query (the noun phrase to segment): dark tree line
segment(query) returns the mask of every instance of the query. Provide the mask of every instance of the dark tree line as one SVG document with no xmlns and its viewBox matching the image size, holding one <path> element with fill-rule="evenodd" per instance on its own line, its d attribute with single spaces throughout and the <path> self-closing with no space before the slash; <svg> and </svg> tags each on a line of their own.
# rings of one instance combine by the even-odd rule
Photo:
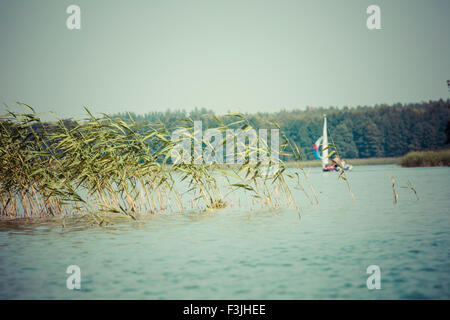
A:
<svg viewBox="0 0 450 320">
<path fill-rule="evenodd" d="M 267 113 L 245 114 L 255 128 L 269 128 L 268 121 L 275 121 L 290 139 L 296 142 L 305 158 L 312 159 L 312 148 L 315 141 L 322 135 L 323 121 L 323 114 L 327 114 L 330 141 L 333 141 L 342 157 L 349 158 L 392 157 L 401 156 L 411 151 L 435 149 L 443 148 L 450 139 L 450 99 L 411 104 L 379 105 L 373 107 L 339 108 L 309 108 L 305 110 L 281 111 L 274 113 Z M 132 118 L 138 122 L 145 121 L 155 122 L 159 121 L 165 123 L 169 129 L 179 123 L 181 119 L 190 118 L 194 120 L 203 120 L 203 126 L 204 130 L 216 121 L 211 117 L 214 112 L 204 109 L 197 109 L 189 113 L 181 110 L 161 112 L 153 112 L 142 115 L 130 114 Z M 125 119 L 129 117 L 127 113 L 115 115 Z M 224 117 L 220 117 L 226 121 Z"/>
</svg>

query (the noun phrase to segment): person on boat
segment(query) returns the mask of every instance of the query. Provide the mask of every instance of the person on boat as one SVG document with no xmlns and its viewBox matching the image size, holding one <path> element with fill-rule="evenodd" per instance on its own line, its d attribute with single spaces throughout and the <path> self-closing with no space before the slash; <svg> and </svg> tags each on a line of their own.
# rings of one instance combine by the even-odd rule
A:
<svg viewBox="0 0 450 320">
<path fill-rule="evenodd" d="M 337 156 L 335 156 L 332 160 L 332 162 L 334 166 L 334 167 L 343 166 L 344 166 L 344 161 L 342 160 Z"/>
<path fill-rule="evenodd" d="M 332 161 L 335 165 L 335 169 L 338 170 L 342 169 L 347 170 L 351 170 L 352 168 L 352 166 L 347 164 L 344 160 L 342 160 L 337 156 L 335 156 L 332 160 Z"/>
</svg>

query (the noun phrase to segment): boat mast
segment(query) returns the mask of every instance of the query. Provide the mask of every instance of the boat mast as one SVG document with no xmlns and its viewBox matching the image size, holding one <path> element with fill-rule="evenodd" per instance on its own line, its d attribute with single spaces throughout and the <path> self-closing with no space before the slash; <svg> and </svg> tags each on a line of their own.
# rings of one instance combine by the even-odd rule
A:
<svg viewBox="0 0 450 320">
<path fill-rule="evenodd" d="M 323 132 L 322 151 L 322 167 L 324 168 L 328 163 L 328 147 L 327 128 L 327 121 L 326 114 L 324 114 L 324 121 Z"/>
</svg>

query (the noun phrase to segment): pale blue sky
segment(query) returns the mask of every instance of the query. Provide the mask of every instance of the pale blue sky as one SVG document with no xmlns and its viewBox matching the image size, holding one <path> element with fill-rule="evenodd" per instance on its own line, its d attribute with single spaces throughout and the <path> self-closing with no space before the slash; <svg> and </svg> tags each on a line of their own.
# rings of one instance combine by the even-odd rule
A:
<svg viewBox="0 0 450 320">
<path fill-rule="evenodd" d="M 290 0 L 196 0 L 106 1 L 94 0 L 48 1 L 0 0 L 0 101 L 13 106 L 14 101 L 22 101 L 33 106 L 42 114 L 52 110 L 65 117 L 79 117 L 84 114 L 82 106 L 86 105 L 95 112 L 115 113 L 126 110 L 141 113 L 158 110 L 205 107 L 220 113 L 228 111 L 255 112 L 316 106 L 373 105 L 378 103 L 415 102 L 450 97 L 445 82 L 450 76 L 450 1 L 446 0 L 341 0 Z M 382 30 L 371 31 L 366 28 L 366 7 L 374 3 L 381 7 Z M 81 30 L 67 30 L 66 25 L 66 7 L 74 3 L 81 7 Z"/>
</svg>

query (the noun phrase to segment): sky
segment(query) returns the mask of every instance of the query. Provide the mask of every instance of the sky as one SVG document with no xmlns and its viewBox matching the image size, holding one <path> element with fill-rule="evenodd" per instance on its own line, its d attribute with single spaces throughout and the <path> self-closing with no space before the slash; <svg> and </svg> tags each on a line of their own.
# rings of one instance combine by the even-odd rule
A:
<svg viewBox="0 0 450 320">
<path fill-rule="evenodd" d="M 220 114 L 228 112 L 267 112 L 323 106 L 350 106 L 416 102 L 450 98 L 446 80 L 450 78 L 450 1 L 446 0 L 294 0 L 148 0 L 142 1 L 66 0 L 0 0 L 0 102 L 12 110 L 22 110 L 14 103 L 18 101 L 31 105 L 43 117 L 53 111 L 62 117 L 84 117 L 83 105 L 95 113 L 113 113 L 131 111 L 139 114 L 154 111 L 201 108 L 211 109 Z M 81 30 L 68 30 L 66 8 L 73 3 L 81 8 Z M 377 4 L 381 10 L 381 30 L 369 30 L 366 25 L 368 5 Z"/>
</svg>

